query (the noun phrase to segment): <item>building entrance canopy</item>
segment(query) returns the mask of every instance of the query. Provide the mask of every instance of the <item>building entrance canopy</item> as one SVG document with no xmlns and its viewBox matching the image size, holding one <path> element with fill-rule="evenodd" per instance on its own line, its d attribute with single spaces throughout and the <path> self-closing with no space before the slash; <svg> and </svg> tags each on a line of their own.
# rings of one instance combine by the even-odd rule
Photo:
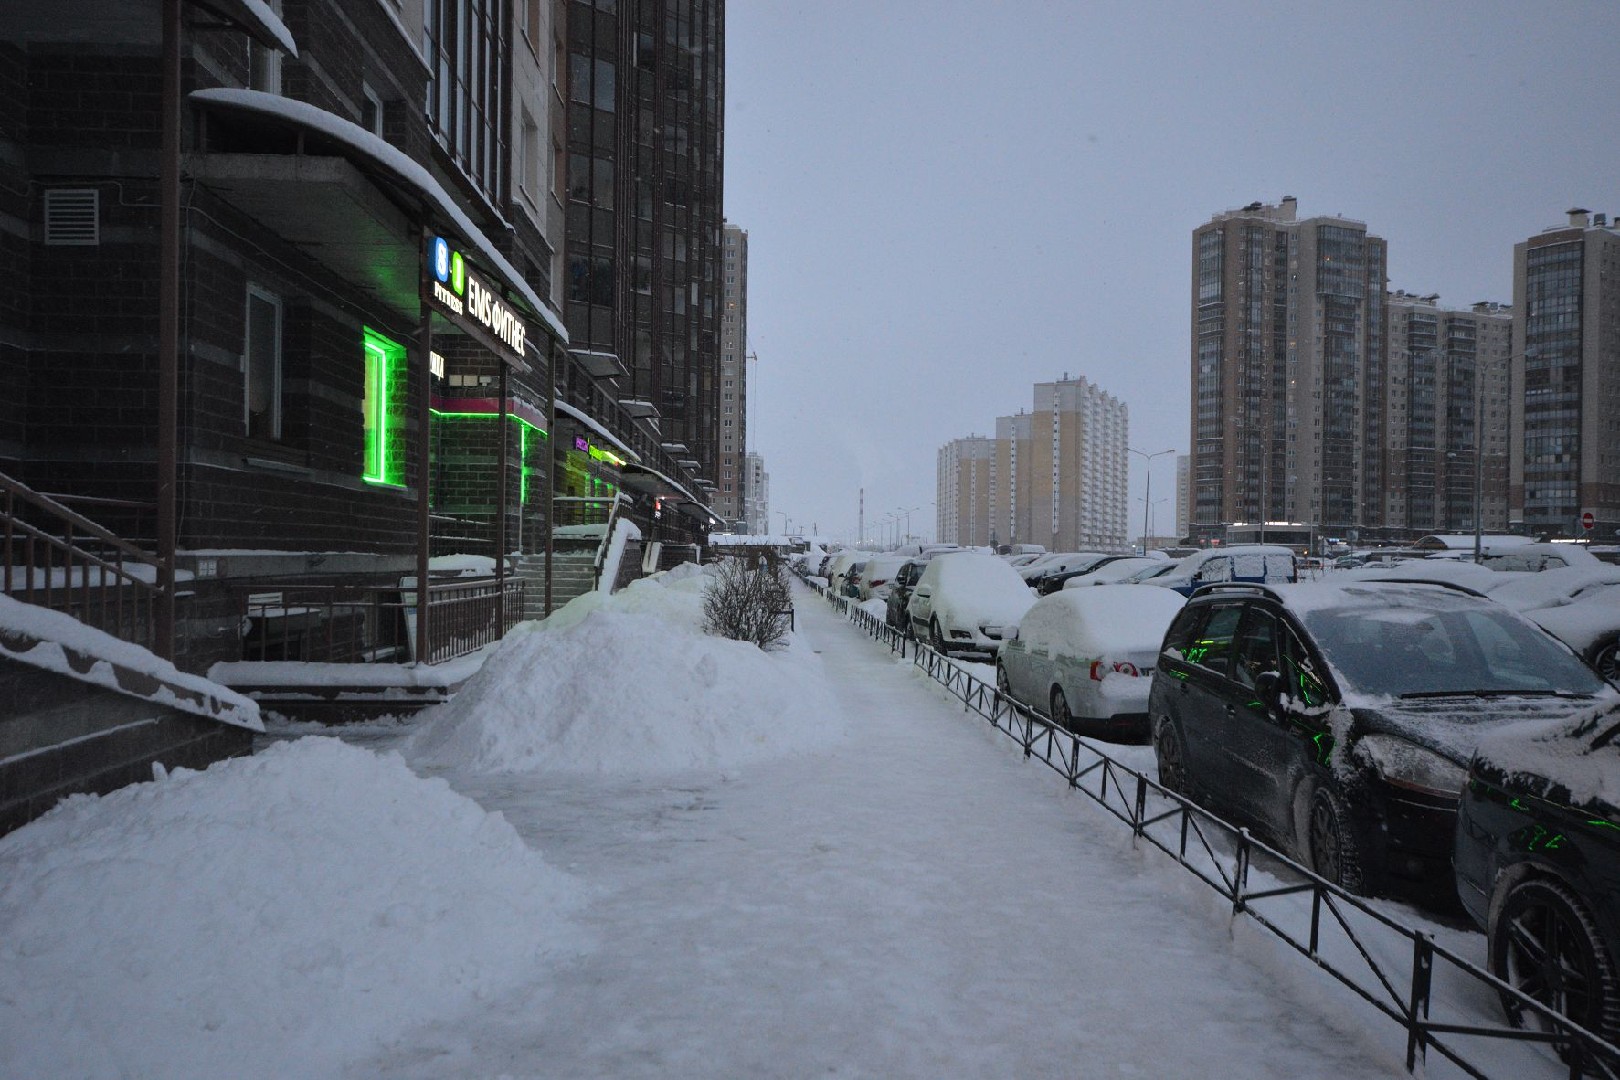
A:
<svg viewBox="0 0 1620 1080">
<path fill-rule="evenodd" d="M 446 238 L 469 262 L 477 265 L 526 318 L 538 318 L 553 338 L 566 343 L 568 334 L 558 318 L 425 168 L 372 132 L 308 103 L 253 90 L 210 89 L 191 92 L 188 99 L 206 112 L 230 116 L 230 128 L 209 132 L 214 152 L 194 156 L 188 165 L 195 178 L 331 267 L 348 282 L 366 289 L 402 317 L 416 318 L 425 270 L 424 232 Z M 544 347 L 530 336 L 524 347 L 532 355 Z"/>
</svg>

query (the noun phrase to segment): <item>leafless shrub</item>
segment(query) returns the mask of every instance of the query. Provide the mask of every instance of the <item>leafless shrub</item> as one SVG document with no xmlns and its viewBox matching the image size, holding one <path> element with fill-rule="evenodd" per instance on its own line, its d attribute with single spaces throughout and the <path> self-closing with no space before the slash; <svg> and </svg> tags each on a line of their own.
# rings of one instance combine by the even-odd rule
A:
<svg viewBox="0 0 1620 1080">
<path fill-rule="evenodd" d="M 705 631 L 734 640 L 751 642 L 766 651 L 783 646 L 790 626 L 791 593 L 786 571 L 780 562 L 774 558 L 760 557 L 756 560 L 728 557 L 717 563 L 717 572 L 708 585 L 704 599 Z"/>
</svg>

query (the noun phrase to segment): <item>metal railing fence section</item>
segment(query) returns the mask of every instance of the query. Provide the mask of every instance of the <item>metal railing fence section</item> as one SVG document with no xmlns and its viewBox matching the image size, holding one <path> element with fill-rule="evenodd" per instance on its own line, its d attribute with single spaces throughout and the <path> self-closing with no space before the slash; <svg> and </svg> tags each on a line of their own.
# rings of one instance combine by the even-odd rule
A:
<svg viewBox="0 0 1620 1080">
<path fill-rule="evenodd" d="M 914 666 L 962 701 L 964 707 L 1019 743 L 1027 759 L 1038 760 L 1132 830 L 1134 838 L 1152 845 L 1231 903 L 1233 918 L 1245 916 L 1407 1032 L 1406 1068 L 1413 1073 L 1433 1052 L 1476 1080 L 1525 1076 L 1523 1068 L 1567 1068 L 1567 1076 L 1620 1080 L 1620 1049 L 1513 989 L 1482 968 L 1435 941 L 1429 932 L 1403 925 L 1363 900 L 1326 881 L 1293 859 L 1120 762 L 968 672 L 922 642 L 912 640 L 850 600 L 820 589 L 830 606 L 899 655 L 910 653 Z M 1491 1010 L 1504 995 L 1549 1027 L 1548 1031 L 1436 1016 L 1436 1011 L 1459 997 Z M 1560 1063 L 1535 1045 L 1567 1049 L 1567 1061 Z M 1523 1050 L 1504 1062 L 1504 1047 L 1518 1044 Z M 1450 993 L 1436 997 L 1438 979 Z"/>
</svg>

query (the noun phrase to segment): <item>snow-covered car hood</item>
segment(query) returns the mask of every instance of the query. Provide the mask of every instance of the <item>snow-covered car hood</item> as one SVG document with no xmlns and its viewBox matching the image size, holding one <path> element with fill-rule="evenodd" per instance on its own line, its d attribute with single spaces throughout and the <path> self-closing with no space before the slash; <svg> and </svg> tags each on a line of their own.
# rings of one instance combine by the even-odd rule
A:
<svg viewBox="0 0 1620 1080">
<path fill-rule="evenodd" d="M 1431 750 L 1465 768 L 1485 739 L 1505 727 L 1517 727 L 1525 721 L 1567 722 L 1590 713 L 1599 706 L 1613 708 L 1620 700 L 1620 694 L 1607 686 L 1596 696 L 1514 695 L 1486 695 L 1462 694 L 1439 697 L 1404 698 L 1359 696 L 1348 701 L 1356 735 L 1380 733 L 1395 735 Z"/>
</svg>

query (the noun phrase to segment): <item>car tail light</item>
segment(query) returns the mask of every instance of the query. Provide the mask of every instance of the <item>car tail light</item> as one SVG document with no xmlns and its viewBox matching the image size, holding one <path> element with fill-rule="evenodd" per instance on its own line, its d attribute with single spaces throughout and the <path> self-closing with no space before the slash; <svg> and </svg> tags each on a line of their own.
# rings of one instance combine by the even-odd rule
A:
<svg viewBox="0 0 1620 1080">
<path fill-rule="evenodd" d="M 1128 661 L 1120 661 L 1110 662 L 1102 660 L 1092 661 L 1090 668 L 1090 679 L 1094 681 L 1101 681 L 1109 672 L 1119 672 L 1132 677 L 1138 677 L 1140 673 L 1137 667 Z"/>
<path fill-rule="evenodd" d="M 869 582 L 869 585 L 874 588 L 881 586 L 887 583 L 887 579 L 875 578 Z"/>
</svg>

